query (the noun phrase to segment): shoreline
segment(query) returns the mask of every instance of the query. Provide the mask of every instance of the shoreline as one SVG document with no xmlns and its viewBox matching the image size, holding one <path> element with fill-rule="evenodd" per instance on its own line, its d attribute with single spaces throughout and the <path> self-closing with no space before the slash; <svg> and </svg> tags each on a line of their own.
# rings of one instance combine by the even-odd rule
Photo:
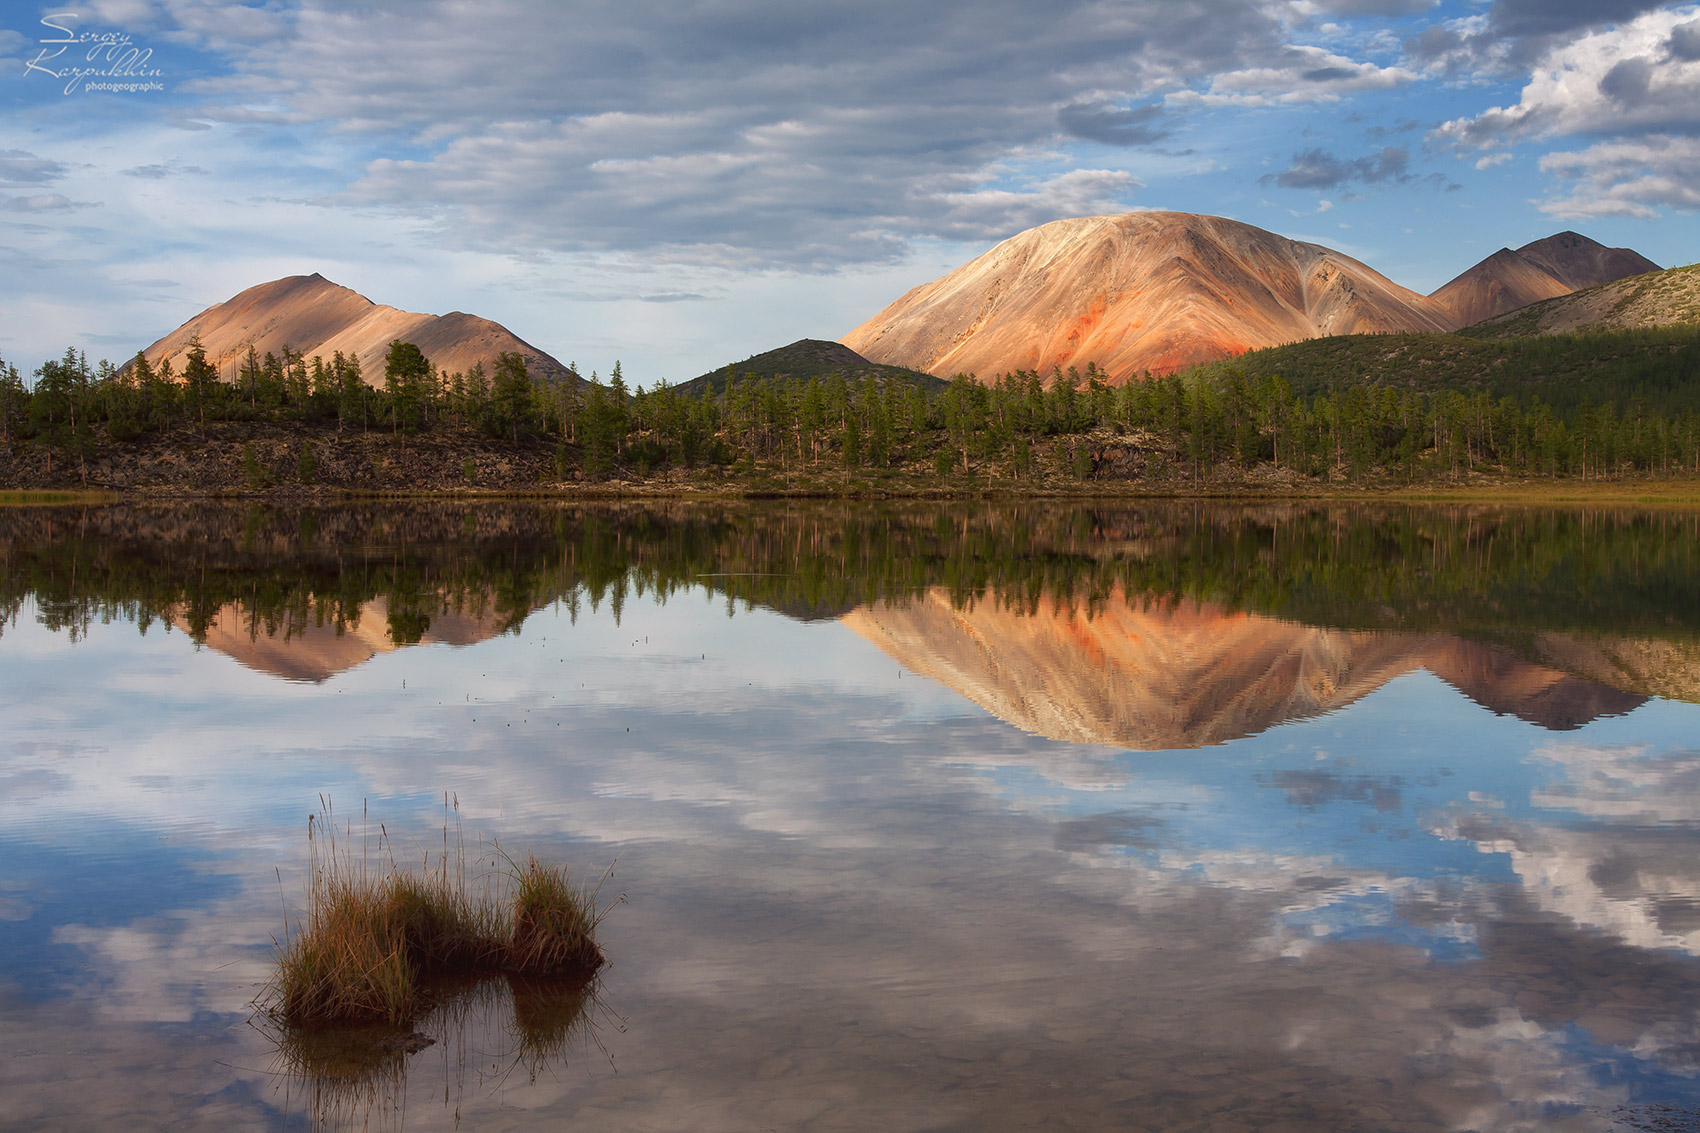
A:
<svg viewBox="0 0 1700 1133">
<path fill-rule="evenodd" d="M 965 501 L 1285 501 L 1476 502 L 1700 507 L 1700 476 L 1687 469 L 1666 474 L 1626 473 L 1622 478 L 1539 476 L 1485 467 L 1416 475 L 1373 467 L 1353 478 L 1305 475 L 1272 463 L 1200 465 L 1145 435 L 1090 436 L 1105 457 L 1083 476 L 1057 457 L 1070 438 L 1057 439 L 1045 459 L 1035 459 L 1019 474 L 1006 462 L 978 457 L 944 472 L 934 459 L 847 468 L 835 461 L 736 460 L 648 468 L 641 447 L 622 454 L 600 475 L 586 476 L 580 452 L 567 440 L 493 438 L 463 427 L 415 434 L 365 430 L 342 433 L 312 425 L 219 421 L 196 427 L 181 426 L 120 443 L 101 436 L 72 451 L 35 441 L 0 449 L 0 506 L 211 499 L 304 504 L 382 500 L 461 501 L 529 499 L 576 501 L 854 500 Z"/>
<path fill-rule="evenodd" d="M 154 485 L 126 488 L 0 488 L 0 507 L 103 505 L 209 500 L 306 505 L 391 501 L 470 503 L 524 500 L 550 502 L 629 502 L 649 500 L 676 502 L 821 501 L 1000 502 L 1053 501 L 1258 503 L 1265 502 L 1488 503 L 1553 506 L 1607 503 L 1643 506 L 1700 507 L 1700 479 L 1479 482 L 1465 485 L 1326 485 L 1093 483 L 1078 485 L 928 485 L 909 482 L 859 481 L 837 486 L 784 484 L 729 478 L 720 482 L 680 483 L 673 479 L 619 480 L 590 484 L 575 482 L 487 488 L 373 488 L 295 485 L 263 488 L 203 488 L 186 485 Z"/>
</svg>

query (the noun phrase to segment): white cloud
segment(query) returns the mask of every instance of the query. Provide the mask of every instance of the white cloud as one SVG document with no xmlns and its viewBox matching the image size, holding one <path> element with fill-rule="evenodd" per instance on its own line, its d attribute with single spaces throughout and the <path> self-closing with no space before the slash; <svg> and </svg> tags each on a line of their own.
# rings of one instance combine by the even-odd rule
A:
<svg viewBox="0 0 1700 1133">
<path fill-rule="evenodd" d="M 280 25 L 290 32 L 268 40 L 251 28 L 233 36 L 232 70 L 197 83 L 201 117 L 234 123 L 292 125 L 389 139 L 344 199 L 424 221 L 433 238 L 454 247 L 567 253 L 631 251 L 726 267 L 818 270 L 901 259 L 916 236 L 1002 238 L 1015 230 L 988 228 L 999 211 L 1017 226 L 1122 202 L 1131 172 L 1088 169 L 1041 189 L 1011 188 L 995 171 L 1015 161 L 1015 180 L 1038 184 L 1058 163 L 1034 165 L 1030 153 L 1075 139 L 1109 146 L 1149 147 L 1177 128 L 1154 97 L 1208 83 L 1192 100 L 1322 100 L 1399 85 L 1415 74 L 1284 41 L 1292 13 L 1259 0 L 1215 0 L 1202 4 L 1076 0 L 1041 10 L 1013 1 L 877 7 L 847 2 L 798 7 L 773 0 L 744 0 L 710 9 L 582 4 L 568 20 L 553 4 L 504 0 L 476 10 L 457 4 L 345 6 L 305 3 Z M 1347 0 L 1329 7 L 1357 14 L 1412 9 L 1409 0 Z M 1108 192 L 1083 187 L 1111 173 L 1129 178 Z M 516 28 L 529 49 L 511 51 Z"/>
<path fill-rule="evenodd" d="M 1203 91 L 1184 90 L 1167 96 L 1169 104 L 1179 106 L 1230 106 L 1253 107 L 1340 100 L 1345 94 L 1391 89 L 1418 80 L 1419 74 L 1399 66 L 1384 67 L 1372 62 L 1359 62 L 1314 46 L 1290 46 L 1283 49 L 1279 65 L 1240 68 L 1215 75 Z"/>
<path fill-rule="evenodd" d="M 1541 170 L 1572 182 L 1567 192 L 1537 202 L 1542 212 L 1569 220 L 1618 216 L 1653 219 L 1663 206 L 1686 211 L 1700 206 L 1700 195 L 1692 188 L 1699 165 L 1692 135 L 1700 131 L 1700 36 L 1696 5 L 1648 11 L 1618 25 L 1588 31 L 1552 46 L 1541 56 L 1516 103 L 1445 122 L 1431 137 L 1460 151 L 1492 151 L 1520 140 L 1575 136 L 1605 138 L 1583 150 L 1549 153 L 1539 161 Z M 1505 152 L 1487 152 L 1474 163 L 1483 170 L 1511 159 Z"/>
<path fill-rule="evenodd" d="M 0 184 L 20 185 L 25 184 L 47 184 L 59 180 L 66 172 L 65 166 L 58 162 L 39 158 L 32 153 L 20 150 L 0 150 Z"/>
<path fill-rule="evenodd" d="M 1617 134 L 1700 128 L 1700 60 L 1685 58 L 1680 50 L 1673 50 L 1673 33 L 1696 15 L 1694 6 L 1649 12 L 1623 25 L 1589 33 L 1550 50 L 1539 60 L 1517 103 L 1445 123 L 1435 134 L 1439 140 L 1467 147 L 1492 147 L 1521 137 L 1599 132 Z M 1679 36 L 1674 41 L 1677 48 L 1686 41 Z"/>
<path fill-rule="evenodd" d="M 1569 195 L 1539 203 L 1542 211 L 1557 217 L 1576 219 L 1622 216 L 1650 219 L 1658 216 L 1660 206 L 1687 212 L 1700 210 L 1700 138 L 1663 135 L 1655 135 L 1641 139 L 1600 143 L 1580 151 L 1551 153 L 1541 159 L 1540 168 L 1575 182 Z"/>
<path fill-rule="evenodd" d="M 61 193 L 47 193 L 6 198 L 2 206 L 11 211 L 31 213 L 68 211 L 76 209 L 95 207 L 96 202 L 80 202 L 72 200 Z"/>
<path fill-rule="evenodd" d="M 947 208 L 942 227 L 944 231 L 959 238 L 986 237 L 1025 229 L 1061 217 L 1127 212 L 1127 194 L 1143 185 L 1138 179 L 1123 171 L 1082 169 L 1064 173 L 1022 190 L 987 189 L 941 193 L 936 199 Z"/>
</svg>

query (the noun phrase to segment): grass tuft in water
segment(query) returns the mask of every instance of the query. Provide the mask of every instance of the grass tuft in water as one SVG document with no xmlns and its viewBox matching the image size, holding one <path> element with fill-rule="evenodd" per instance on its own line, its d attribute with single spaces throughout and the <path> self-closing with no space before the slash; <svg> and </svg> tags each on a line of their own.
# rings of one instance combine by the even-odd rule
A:
<svg viewBox="0 0 1700 1133">
<path fill-rule="evenodd" d="M 507 970 L 519 975 L 542 976 L 599 968 L 604 959 L 593 935 L 600 919 L 595 906 L 595 892 L 574 887 L 563 869 L 538 862 L 535 857 L 528 857 L 525 867 L 512 866 L 516 891 L 512 906 L 512 927 L 508 945 Z"/>
<path fill-rule="evenodd" d="M 396 864 L 387 832 L 381 826 L 375 865 L 363 837 L 359 860 L 353 858 L 348 830 L 339 838 L 328 802 L 308 823 L 311 869 L 306 912 L 295 932 L 278 945 L 277 973 L 261 999 L 272 1013 L 290 1026 L 382 1024 L 407 1027 L 428 1007 L 444 984 L 501 976 L 589 981 L 605 962 L 594 931 L 608 910 L 596 907 L 599 887 L 576 887 L 563 869 L 528 856 L 523 865 L 496 846 L 493 856 L 507 865 L 499 887 L 513 895 L 506 900 L 499 893 L 475 900 L 469 893 L 458 825 L 452 870 L 445 820 L 443 851 L 433 865 L 429 854 L 417 871 Z"/>
</svg>

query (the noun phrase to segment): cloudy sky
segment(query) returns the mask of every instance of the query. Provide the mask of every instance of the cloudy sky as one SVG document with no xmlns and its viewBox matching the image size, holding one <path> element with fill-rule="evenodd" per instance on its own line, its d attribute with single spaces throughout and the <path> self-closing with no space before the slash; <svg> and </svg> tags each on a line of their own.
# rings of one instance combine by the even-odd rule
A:
<svg viewBox="0 0 1700 1133">
<path fill-rule="evenodd" d="M 557 358 L 605 373 L 617 358 L 632 380 L 680 380 L 800 337 L 838 338 L 896 297 L 1024 228 L 1063 217 L 1158 207 L 1223 215 L 1352 253 L 1403 284 L 1428 292 L 1492 251 L 1570 228 L 1674 266 L 1700 256 L 1700 5 L 1620 0 L 1024 0 L 576 0 L 390 0 L 352 5 L 313 1 L 108 0 L 54 7 L 0 0 L 0 356 L 27 372 L 69 344 L 119 360 L 244 286 L 314 270 L 381 303 L 438 314 L 459 308 L 496 319 Z"/>
</svg>

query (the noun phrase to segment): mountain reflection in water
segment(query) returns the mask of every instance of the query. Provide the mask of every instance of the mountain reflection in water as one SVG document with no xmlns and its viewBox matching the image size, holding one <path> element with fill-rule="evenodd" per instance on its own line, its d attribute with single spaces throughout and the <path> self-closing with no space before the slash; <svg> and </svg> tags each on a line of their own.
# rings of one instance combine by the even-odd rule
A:
<svg viewBox="0 0 1700 1133">
<path fill-rule="evenodd" d="M 577 1124 L 589 1128 L 1630 1130 L 1693 1122 L 1700 1098 L 1700 546 L 1690 512 L 1343 506 L 395 505 L 279 509 L 206 504 L 0 512 L 0 1110 L 16 1128 L 307 1126 L 474 1128 Z M 284 1056 L 247 1025 L 285 904 L 299 901 L 301 823 L 322 792 L 370 807 L 398 844 L 437 838 L 444 791 L 458 795 L 469 828 L 598 871 L 614 860 L 628 904 L 604 922 L 603 1050 L 530 1041 L 532 1001 L 502 993 L 426 1049 L 343 1066 Z"/>
<path fill-rule="evenodd" d="M 1616 687 L 1523 660 L 1500 649 L 1445 635 L 1333 630 L 1231 611 L 1209 604 L 1128 596 L 1117 588 L 1091 611 L 1043 597 L 1032 611 L 1015 611 L 990 598 L 965 608 L 937 589 L 915 599 L 860 608 L 844 616 L 844 623 L 905 667 L 939 681 L 1018 728 L 1053 739 L 1152 750 L 1198 747 L 1252 735 L 1284 722 L 1318 715 L 1350 704 L 1402 674 L 1425 668 L 1484 707 L 1555 730 L 1572 729 L 1601 716 L 1626 713 L 1641 705 L 1670 668 L 1644 674 L 1614 663 L 1620 657 L 1663 653 L 1652 643 L 1543 638 L 1542 645 L 1587 672 L 1608 672 Z M 1700 672 L 1700 654 L 1686 654 L 1690 672 Z"/>
</svg>

